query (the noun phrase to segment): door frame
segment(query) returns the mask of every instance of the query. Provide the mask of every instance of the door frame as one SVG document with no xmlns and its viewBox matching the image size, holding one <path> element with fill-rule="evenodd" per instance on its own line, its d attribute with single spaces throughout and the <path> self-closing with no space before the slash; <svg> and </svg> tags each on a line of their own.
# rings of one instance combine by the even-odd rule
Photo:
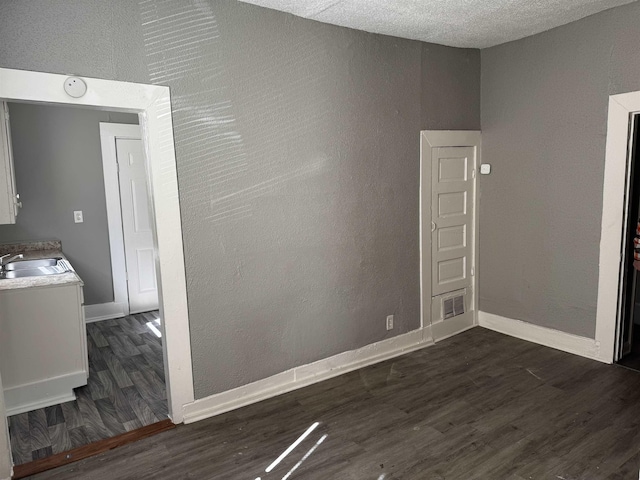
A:
<svg viewBox="0 0 640 480">
<path fill-rule="evenodd" d="M 117 167 L 116 138 L 137 139 L 142 138 L 140 125 L 132 124 L 124 124 L 99 122 L 102 157 L 108 224 L 114 299 L 111 311 L 92 320 L 96 321 L 130 314 L 124 235 L 122 223 L 122 216 L 119 180 Z"/>
<path fill-rule="evenodd" d="M 64 92 L 63 85 L 68 76 L 56 74 L 0 68 L 0 100 L 73 106 L 138 114 L 145 153 L 145 164 L 147 168 L 147 185 L 154 221 L 154 238 L 157 254 L 156 261 L 161 313 L 163 317 L 162 329 L 169 415 L 175 424 L 183 421 L 184 405 L 194 401 L 194 392 L 182 234 L 169 87 L 90 78 L 84 78 L 88 88 L 86 94 L 79 98 L 70 97 Z M 3 443 L 7 429 L 6 413 L 0 401 L 0 455 L 4 454 L 6 447 Z M 6 477 L 9 472 L 0 471 L 0 478 Z"/>
<path fill-rule="evenodd" d="M 628 194 L 631 169 L 630 158 L 632 141 L 631 128 L 634 115 L 640 113 L 640 91 L 609 96 L 607 129 L 605 156 L 602 213 L 599 264 L 599 276 L 596 315 L 596 324 L 595 339 L 598 359 L 604 362 L 611 363 L 617 360 L 617 346 L 621 328 L 620 307 L 623 266 L 622 262 L 626 247 L 626 221 L 628 214 Z"/>
<path fill-rule="evenodd" d="M 474 176 L 473 180 L 474 184 L 473 208 L 472 261 L 472 266 L 474 274 L 471 282 L 473 313 L 473 326 L 477 326 L 478 300 L 478 228 L 478 202 L 479 194 L 477 169 L 481 162 L 481 131 L 429 130 L 421 131 L 420 142 L 420 200 L 419 215 L 420 225 L 419 229 L 420 241 L 420 277 L 421 305 L 420 309 L 421 325 L 423 329 L 431 324 L 432 301 L 431 222 L 431 212 L 432 148 L 443 147 L 473 147 L 475 153 Z M 465 329 L 449 332 L 437 340 L 439 340 L 463 331 Z"/>
</svg>

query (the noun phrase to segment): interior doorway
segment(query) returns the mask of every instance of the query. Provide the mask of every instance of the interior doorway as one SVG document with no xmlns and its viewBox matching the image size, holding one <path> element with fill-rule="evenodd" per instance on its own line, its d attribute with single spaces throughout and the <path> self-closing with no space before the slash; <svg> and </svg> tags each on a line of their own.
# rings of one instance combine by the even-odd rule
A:
<svg viewBox="0 0 640 480">
<path fill-rule="evenodd" d="M 151 212 L 149 207 L 141 130 L 137 125 L 100 122 L 100 136 L 107 214 L 109 229 L 109 240 L 114 296 L 114 309 L 105 308 L 105 315 L 121 313 L 123 314 L 148 312 L 158 309 L 158 296 Z"/>
<path fill-rule="evenodd" d="M 69 78 L 63 75 L 0 68 L 0 101 L 23 102 L 73 106 L 134 113 L 138 115 L 143 134 L 145 164 L 147 168 L 146 181 L 149 188 L 150 208 L 154 213 L 153 237 L 157 252 L 155 260 L 160 299 L 159 312 L 163 320 L 159 329 L 163 337 L 162 346 L 166 378 L 168 416 L 176 423 L 183 422 L 183 406 L 194 401 L 193 382 L 186 296 L 181 226 L 178 199 L 176 165 L 172 134 L 171 109 L 169 91 L 167 87 L 86 78 L 81 80 L 87 84 L 87 93 L 79 98 L 68 96 L 62 87 Z M 0 478 L 10 477 L 12 461 L 8 444 L 8 431 L 3 400 L 0 409 L 0 434 Z M 80 458 L 74 455 L 62 455 L 67 464 Z"/>
<path fill-rule="evenodd" d="M 11 138 L 14 180 L 24 202 L 13 224 L 0 226 L 0 252 L 19 251 L 23 257 L 1 267 L 21 270 L 35 256 L 62 259 L 74 273 L 53 277 L 58 286 L 51 288 L 44 285 L 18 286 L 19 292 L 3 293 L 0 329 L 9 329 L 11 336 L 0 334 L 1 369 L 4 385 L 12 456 L 18 477 L 39 469 L 43 462 L 54 465 L 56 456 L 76 456 L 125 435 L 134 440 L 142 432 L 166 430 L 168 417 L 161 316 L 159 311 L 155 269 L 156 250 L 151 226 L 155 223 L 149 207 L 141 132 L 137 115 L 100 110 L 15 102 L 7 103 L 7 129 Z M 77 312 L 111 297 L 114 284 L 129 286 L 129 299 L 125 312 L 112 318 L 86 319 Z M 124 247 L 129 272 L 114 270 L 112 280 L 102 281 L 108 270 L 110 247 L 106 237 Z M 130 132 L 129 137 L 112 138 L 117 156 L 113 158 L 101 151 L 101 132 L 111 125 Z M 121 229 L 111 229 L 105 211 L 107 192 L 116 196 Z M 112 163 L 119 176 L 113 186 L 102 179 L 103 166 Z M 33 308 L 45 300 L 61 303 L 47 312 Z M 27 319 L 39 328 L 18 329 Z M 68 288 L 80 291 L 78 296 L 65 295 Z M 3 278 L 5 289 L 11 289 L 10 278 Z M 127 120 L 129 124 L 108 123 L 113 120 Z"/>
<path fill-rule="evenodd" d="M 622 365 L 640 371 L 640 279 L 638 274 L 640 267 L 640 124 L 638 115 L 632 115 L 630 123 L 630 131 L 629 160 L 628 169 L 629 173 L 627 195 L 627 216 L 625 224 L 625 233 L 621 273 L 620 296 L 620 314 L 616 362 Z"/>
</svg>

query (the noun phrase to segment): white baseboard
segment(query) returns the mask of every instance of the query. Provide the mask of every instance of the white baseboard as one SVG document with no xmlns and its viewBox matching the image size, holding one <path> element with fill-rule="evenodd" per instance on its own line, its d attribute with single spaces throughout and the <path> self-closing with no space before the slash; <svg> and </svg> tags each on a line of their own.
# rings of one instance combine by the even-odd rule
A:
<svg viewBox="0 0 640 480">
<path fill-rule="evenodd" d="M 89 305 L 84 305 L 85 321 L 86 323 L 90 323 L 105 320 L 123 317 L 127 315 L 126 311 L 126 307 L 124 304 L 113 302 L 108 302 L 108 303 Z"/>
<path fill-rule="evenodd" d="M 478 314 L 478 322 L 479 326 L 521 339 L 556 349 L 606 363 L 611 363 L 600 357 L 600 343 L 593 339 L 571 334 L 557 330 L 539 326 L 523 321 L 508 318 L 480 311 Z"/>
<path fill-rule="evenodd" d="M 373 364 L 432 345 L 431 327 L 427 326 L 398 336 L 368 345 L 359 349 L 338 354 L 328 358 L 309 364 L 294 368 L 261 380 L 227 391 L 197 400 L 184 406 L 184 423 L 191 423 L 220 414 L 331 378 Z"/>
<path fill-rule="evenodd" d="M 476 326 L 474 322 L 474 311 L 469 311 L 464 314 L 434 323 L 431 325 L 434 342 L 438 342 L 463 332 Z"/>
<path fill-rule="evenodd" d="M 87 384 L 87 376 L 86 372 L 82 371 L 27 384 L 19 385 L 3 389 L 7 416 L 14 415 L 74 400 L 76 399 L 73 389 Z"/>
</svg>

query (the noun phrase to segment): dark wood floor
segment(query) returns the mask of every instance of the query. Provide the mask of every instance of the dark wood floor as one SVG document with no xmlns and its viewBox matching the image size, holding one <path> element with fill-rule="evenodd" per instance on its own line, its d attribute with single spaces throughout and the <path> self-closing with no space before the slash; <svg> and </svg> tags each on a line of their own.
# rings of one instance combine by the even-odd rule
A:
<svg viewBox="0 0 640 480">
<path fill-rule="evenodd" d="M 493 480 L 554 479 L 637 479 L 640 465 L 640 374 L 622 367 L 606 365 L 485 330 L 478 327 L 428 348 L 210 419 L 177 428 L 105 454 L 35 476 L 36 479 L 123 479 L 362 480 L 488 479 Z M 273 469 L 265 469 L 317 421 L 319 425 Z"/>
<path fill-rule="evenodd" d="M 77 400 L 9 417 L 9 426 L 12 452 L 15 465 L 19 465 L 118 435 L 167 418 L 167 406 L 162 346 L 161 341 L 146 324 L 150 321 L 155 327 L 159 321 L 158 311 L 87 324 L 89 364 L 89 377 L 87 386 L 75 389 Z"/>
</svg>

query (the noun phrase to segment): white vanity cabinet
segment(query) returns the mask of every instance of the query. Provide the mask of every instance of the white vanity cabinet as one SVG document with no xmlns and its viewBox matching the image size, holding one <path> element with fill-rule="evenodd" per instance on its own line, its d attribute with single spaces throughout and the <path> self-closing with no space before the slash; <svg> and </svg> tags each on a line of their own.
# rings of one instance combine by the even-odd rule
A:
<svg viewBox="0 0 640 480">
<path fill-rule="evenodd" d="M 78 282 L 67 284 L 0 290 L 0 370 L 8 416 L 76 399 L 73 389 L 86 384 L 88 375 L 88 361 L 86 331 L 84 318 L 82 285 Z"/>
<path fill-rule="evenodd" d="M 8 107 L 6 102 L 0 102 L 0 174 L 3 178 L 0 178 L 0 224 L 14 224 L 18 213 L 18 209 L 21 205 L 16 188 L 12 149 L 11 142 Z"/>
</svg>

